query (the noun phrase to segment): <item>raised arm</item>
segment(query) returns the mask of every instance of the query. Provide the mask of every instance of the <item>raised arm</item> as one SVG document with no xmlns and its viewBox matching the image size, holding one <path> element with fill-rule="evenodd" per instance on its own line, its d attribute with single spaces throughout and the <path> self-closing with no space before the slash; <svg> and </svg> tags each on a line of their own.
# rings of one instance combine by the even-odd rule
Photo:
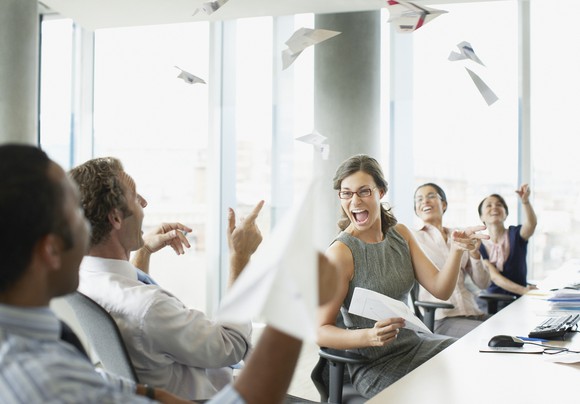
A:
<svg viewBox="0 0 580 404">
<path fill-rule="evenodd" d="M 479 239 L 490 237 L 476 232 L 486 229 L 485 226 L 479 226 L 469 227 L 463 230 L 454 230 L 451 235 L 453 241 L 448 258 L 442 268 L 437 268 L 424 252 L 410 230 L 404 224 L 397 224 L 396 229 L 408 243 L 410 249 L 411 257 L 416 278 L 422 286 L 434 296 L 442 300 L 447 300 L 451 295 L 456 285 L 458 275 L 461 263 L 461 258 L 464 251 L 469 251 L 474 250 L 479 243 Z"/>
<path fill-rule="evenodd" d="M 228 285 L 231 286 L 248 263 L 252 254 L 255 252 L 262 240 L 262 235 L 256 223 L 256 220 L 265 202 L 262 199 L 254 208 L 250 215 L 243 219 L 236 226 L 236 215 L 233 209 L 230 208 L 228 212 L 228 230 L 227 235 L 230 252 L 230 271 Z"/>
<path fill-rule="evenodd" d="M 537 218 L 534 210 L 531 204 L 529 199 L 531 191 L 528 184 L 522 184 L 516 192 L 518 195 L 522 204 L 524 214 L 524 218 L 521 229 L 520 233 L 521 237 L 527 240 L 534 234 L 535 229 L 537 225 Z"/>
<path fill-rule="evenodd" d="M 328 303 L 320 308 L 319 313 L 321 326 L 318 331 L 318 345 L 338 349 L 348 349 L 372 346 L 383 346 L 393 341 L 398 333 L 398 329 L 404 326 L 404 320 L 400 318 L 391 318 L 376 322 L 374 327 L 368 329 L 346 330 L 335 326 L 336 319 L 348 291 L 349 283 L 354 275 L 354 264 L 351 252 L 347 246 L 337 241 L 330 246 L 326 252 L 328 259 L 337 268 L 337 292 L 334 298 Z"/>
</svg>

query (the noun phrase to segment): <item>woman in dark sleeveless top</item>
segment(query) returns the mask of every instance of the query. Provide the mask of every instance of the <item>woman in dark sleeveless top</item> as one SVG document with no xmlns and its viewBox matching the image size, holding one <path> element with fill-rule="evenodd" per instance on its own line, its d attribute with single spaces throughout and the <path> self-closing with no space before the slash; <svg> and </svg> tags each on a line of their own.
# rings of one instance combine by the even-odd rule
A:
<svg viewBox="0 0 580 404">
<path fill-rule="evenodd" d="M 377 160 L 365 155 L 356 155 L 343 162 L 337 170 L 334 180 L 334 188 L 338 191 L 344 216 L 339 225 L 342 231 L 327 250 L 326 254 L 339 270 L 339 297 L 321 309 L 322 325 L 319 330 L 318 341 L 319 345 L 333 348 L 354 350 L 370 358 L 370 362 L 359 365 L 349 365 L 350 378 L 358 391 L 366 397 L 370 398 L 454 342 L 454 338 L 413 331 L 406 328 L 403 318 L 386 318 L 378 322 L 351 314 L 354 329 L 346 329 L 339 316 L 340 306 L 349 307 L 355 287 L 363 287 L 383 294 L 407 304 L 409 292 L 416 280 L 433 295 L 444 300 L 451 295 L 456 283 L 463 251 L 474 249 L 478 239 L 489 237 L 475 232 L 485 229 L 483 225 L 452 232 L 453 243 L 448 259 L 443 268 L 437 268 L 422 251 L 410 230 L 402 224 L 398 224 L 391 212 L 383 207 L 380 201 L 387 193 L 387 185 Z"/>
</svg>

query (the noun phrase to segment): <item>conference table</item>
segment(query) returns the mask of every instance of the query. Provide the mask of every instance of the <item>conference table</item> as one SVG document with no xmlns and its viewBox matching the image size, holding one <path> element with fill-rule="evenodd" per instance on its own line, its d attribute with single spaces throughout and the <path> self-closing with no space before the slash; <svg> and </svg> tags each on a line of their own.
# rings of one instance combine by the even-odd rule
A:
<svg viewBox="0 0 580 404">
<path fill-rule="evenodd" d="M 565 364 L 548 361 L 564 354 L 485 352 L 479 352 L 480 346 L 485 345 L 495 335 L 525 336 L 546 317 L 565 314 L 559 311 L 550 311 L 550 305 L 547 299 L 550 289 L 580 282 L 580 264 L 575 262 L 560 269 L 539 284 L 540 289 L 521 297 L 444 350 L 384 390 L 368 402 L 372 404 L 384 403 L 389 404 L 476 404 L 480 403 L 501 404 L 543 404 L 580 403 L 580 363 Z M 551 340 L 545 344 L 566 347 L 580 352 L 580 333 L 568 333 L 564 340 Z"/>
</svg>

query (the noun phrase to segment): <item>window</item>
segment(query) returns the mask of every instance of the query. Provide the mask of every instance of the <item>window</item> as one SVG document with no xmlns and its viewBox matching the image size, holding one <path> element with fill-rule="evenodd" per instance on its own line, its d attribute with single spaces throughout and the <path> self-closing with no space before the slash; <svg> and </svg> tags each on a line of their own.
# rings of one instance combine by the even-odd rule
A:
<svg viewBox="0 0 580 404">
<path fill-rule="evenodd" d="M 121 159 L 127 172 L 135 178 L 139 192 L 149 201 L 145 213 L 144 232 L 163 222 L 179 221 L 195 229 L 189 237 L 193 247 L 180 257 L 167 248 L 153 255 L 151 263 L 152 273 L 161 284 L 181 299 L 186 305 L 204 310 L 206 303 L 206 287 L 205 279 L 207 266 L 205 250 L 206 216 L 208 203 L 206 177 L 208 133 L 207 84 L 189 84 L 177 77 L 180 72 L 176 66 L 206 80 L 208 76 L 209 32 L 207 22 L 97 30 L 95 34 L 95 68 L 94 141 L 95 157 L 114 156 Z"/>
</svg>

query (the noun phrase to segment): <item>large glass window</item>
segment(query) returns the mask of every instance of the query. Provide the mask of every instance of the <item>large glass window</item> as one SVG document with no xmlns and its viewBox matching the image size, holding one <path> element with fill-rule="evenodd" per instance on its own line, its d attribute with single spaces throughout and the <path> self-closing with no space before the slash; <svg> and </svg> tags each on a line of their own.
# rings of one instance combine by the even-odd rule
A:
<svg viewBox="0 0 580 404">
<path fill-rule="evenodd" d="M 580 201 L 580 164 L 576 147 L 578 134 L 576 133 L 577 95 L 580 90 L 580 80 L 577 75 L 580 68 L 580 54 L 576 51 L 570 51 L 577 28 L 575 17 L 580 10 L 580 4 L 573 0 L 538 0 L 530 3 L 531 25 L 531 107 L 532 165 L 534 182 L 532 190 L 534 204 L 538 218 L 538 227 L 534 236 L 534 263 L 538 274 L 544 274 L 558 267 L 571 258 L 580 257 L 580 216 L 577 211 Z M 545 21 L 548 15 L 558 16 L 556 29 Z"/>
<path fill-rule="evenodd" d="M 73 21 L 69 19 L 44 19 L 41 25 L 42 46 L 40 61 L 41 68 L 40 73 L 40 134 L 42 147 L 53 159 L 66 169 L 70 168 L 71 162 L 72 84 L 73 30 L 74 32 Z"/>
<path fill-rule="evenodd" d="M 95 64 L 94 141 L 95 157 L 115 156 L 121 159 L 127 172 L 135 178 L 139 192 L 148 200 L 144 225 L 145 232 L 164 222 L 179 221 L 193 228 L 193 232 L 189 237 L 193 247 L 180 257 L 167 248 L 153 255 L 151 265 L 152 273 L 159 282 L 188 305 L 201 309 L 206 305 L 206 263 L 205 244 L 207 208 L 206 181 L 208 130 L 208 93 L 206 84 L 190 84 L 177 77 L 180 72 L 175 65 L 207 81 L 209 60 L 209 37 L 208 22 L 97 30 L 95 34 Z"/>
<path fill-rule="evenodd" d="M 499 193 L 505 197 L 510 207 L 509 225 L 517 222 L 517 203 L 515 191 L 518 185 L 518 63 L 517 1 L 495 1 L 482 3 L 452 4 L 436 7 L 448 11 L 413 33 L 414 59 L 413 135 L 415 186 L 428 182 L 438 183 L 446 192 L 449 204 L 444 223 L 448 226 L 466 226 L 481 224 L 477 211 L 478 203 L 490 193 Z M 470 60 L 448 61 L 450 51 L 458 52 L 457 43 L 468 41 L 485 66 L 480 65 Z M 477 74 L 500 98 L 489 107 L 467 72 L 466 67 Z"/>
</svg>

